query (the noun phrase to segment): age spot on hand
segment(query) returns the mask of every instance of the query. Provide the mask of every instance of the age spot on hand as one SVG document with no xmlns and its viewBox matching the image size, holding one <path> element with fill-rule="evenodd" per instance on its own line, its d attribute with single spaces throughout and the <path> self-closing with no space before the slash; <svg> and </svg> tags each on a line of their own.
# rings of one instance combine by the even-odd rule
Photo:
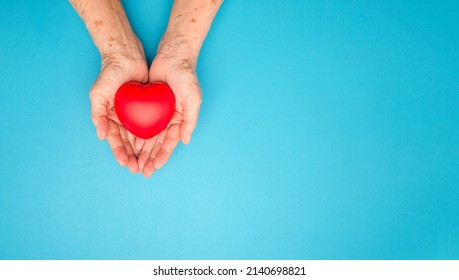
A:
<svg viewBox="0 0 459 280">
<path fill-rule="evenodd" d="M 102 26 L 104 22 L 102 21 L 104 20 L 95 20 L 94 24 L 95 24 L 96 27 Z"/>
</svg>

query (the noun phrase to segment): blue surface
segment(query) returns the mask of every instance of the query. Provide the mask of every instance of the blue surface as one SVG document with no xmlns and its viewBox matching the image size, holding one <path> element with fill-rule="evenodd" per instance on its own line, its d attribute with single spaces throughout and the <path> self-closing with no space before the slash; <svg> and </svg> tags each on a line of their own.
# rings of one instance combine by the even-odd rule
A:
<svg viewBox="0 0 459 280">
<path fill-rule="evenodd" d="M 205 97 L 198 126 L 190 146 L 179 145 L 168 164 L 148 180 L 117 165 L 106 142 L 99 142 L 89 117 L 88 91 L 99 70 L 100 58 L 82 22 L 66 1 L 21 1 L 5 2 L 0 11 L 0 156 L 0 259 L 459 259 L 459 17 L 459 1 L 225 1 L 201 52 L 198 70 Z M 150 62 L 167 23 L 171 1 L 124 1 L 133 27 L 143 42 Z"/>
</svg>

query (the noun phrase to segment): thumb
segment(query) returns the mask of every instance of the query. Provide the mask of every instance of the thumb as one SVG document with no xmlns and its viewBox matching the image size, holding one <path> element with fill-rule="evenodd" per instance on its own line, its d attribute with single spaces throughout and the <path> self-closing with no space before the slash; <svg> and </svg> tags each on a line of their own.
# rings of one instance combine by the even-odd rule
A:
<svg viewBox="0 0 459 280">
<path fill-rule="evenodd" d="M 91 118 L 93 123 L 96 128 L 97 136 L 100 140 L 104 140 L 107 136 L 109 128 L 108 117 L 108 109 L 110 102 L 105 96 L 115 96 L 109 93 L 114 90 L 114 89 L 109 86 L 104 85 L 103 79 L 99 76 L 91 89 L 89 94 L 91 105 Z M 110 83 L 107 84 L 110 85 Z"/>
<path fill-rule="evenodd" d="M 180 125 L 180 138 L 184 144 L 190 144 L 191 136 L 196 126 L 200 109 L 200 107 L 202 100 L 201 95 L 199 90 L 196 94 L 191 94 L 184 105 L 183 110 L 183 115 L 182 113 L 183 119 Z"/>
</svg>

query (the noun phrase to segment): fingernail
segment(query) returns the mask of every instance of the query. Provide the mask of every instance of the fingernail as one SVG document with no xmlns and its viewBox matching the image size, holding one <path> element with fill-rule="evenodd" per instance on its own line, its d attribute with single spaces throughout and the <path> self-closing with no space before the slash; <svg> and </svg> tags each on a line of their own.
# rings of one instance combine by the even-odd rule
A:
<svg viewBox="0 0 459 280">
<path fill-rule="evenodd" d="M 101 134 L 100 129 L 96 129 L 96 131 L 98 139 L 101 139 Z"/>
<path fill-rule="evenodd" d="M 185 139 L 185 143 L 188 144 L 189 144 L 191 139 L 191 135 L 187 135 Z"/>
</svg>

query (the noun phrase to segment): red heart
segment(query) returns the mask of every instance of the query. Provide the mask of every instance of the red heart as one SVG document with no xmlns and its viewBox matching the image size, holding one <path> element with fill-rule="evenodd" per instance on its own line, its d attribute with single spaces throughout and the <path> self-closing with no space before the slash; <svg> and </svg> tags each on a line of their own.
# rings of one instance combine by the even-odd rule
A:
<svg viewBox="0 0 459 280">
<path fill-rule="evenodd" d="M 156 135 L 166 128 L 174 113 L 175 107 L 175 98 L 171 89 L 167 84 L 159 82 L 151 83 L 146 85 L 136 82 L 129 82 L 122 85 L 118 90 L 115 96 L 115 110 L 118 118 L 125 128 L 137 137 L 144 139 L 149 139 Z"/>
</svg>

